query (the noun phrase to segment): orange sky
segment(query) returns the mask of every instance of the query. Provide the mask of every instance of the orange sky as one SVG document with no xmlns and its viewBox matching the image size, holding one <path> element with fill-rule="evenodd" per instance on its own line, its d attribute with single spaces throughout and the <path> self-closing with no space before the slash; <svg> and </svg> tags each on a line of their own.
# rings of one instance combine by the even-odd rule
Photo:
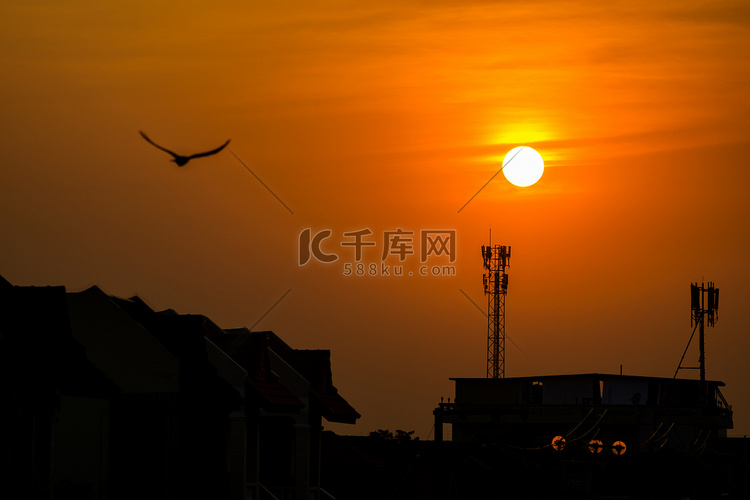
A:
<svg viewBox="0 0 750 500">
<path fill-rule="evenodd" d="M 735 409 L 735 435 L 750 434 L 750 372 L 745 358 L 750 346 L 744 314 L 749 300 L 750 190 L 750 7 L 742 1 L 668 2 L 551 2 L 296 1 L 130 2 L 126 4 L 74 0 L 68 2 L 5 0 L 0 7 L 2 181 L 0 185 L 0 274 L 17 285 L 65 285 L 75 292 L 94 284 L 117 296 L 139 295 L 155 308 L 205 314 L 224 327 L 251 326 L 290 288 L 289 295 L 255 327 L 274 331 L 296 348 L 331 348 L 336 386 L 364 416 L 356 426 L 334 426 L 337 431 L 361 435 L 378 428 L 413 430 L 427 438 L 432 426 L 431 412 L 442 396 L 453 397 L 450 377 L 485 376 L 486 320 L 461 290 L 484 308 L 480 249 L 492 227 L 493 243 L 513 246 L 507 307 L 508 348 L 507 376 L 603 372 L 671 377 L 690 335 L 688 285 L 695 281 L 714 281 L 721 290 L 720 322 L 707 332 L 707 377 L 727 382 L 724 394 Z M 344 232 L 369 228 L 378 244 L 362 261 L 380 265 L 384 231 L 457 230 L 456 277 L 345 277 L 343 265 L 354 260 L 340 245 Z M 505 153 L 519 144 L 537 148 L 547 167 L 539 184 L 517 189 L 499 175 L 458 214 L 458 210 L 496 173 Z M 178 168 L 138 136 L 138 129 L 177 152 L 198 152 L 232 139 L 230 147 L 294 213 L 287 211 L 228 151 Z M 297 265 L 298 235 L 305 228 L 333 231 L 324 248 L 342 255 L 337 263 Z M 697 349 L 692 347 L 687 360 L 697 363 Z M 416 270 L 419 263 L 412 257 L 406 270 Z"/>
</svg>

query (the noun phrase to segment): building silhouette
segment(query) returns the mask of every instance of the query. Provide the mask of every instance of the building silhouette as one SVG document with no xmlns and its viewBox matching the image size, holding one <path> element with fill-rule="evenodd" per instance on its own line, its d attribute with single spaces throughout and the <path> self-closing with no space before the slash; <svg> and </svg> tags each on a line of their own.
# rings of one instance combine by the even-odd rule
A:
<svg viewBox="0 0 750 500">
<path fill-rule="evenodd" d="M 139 298 L 124 299 L 111 296 L 96 287 L 72 294 L 63 287 L 18 287 L 0 278 L 0 393 L 3 403 L 0 415 L 0 498 L 111 499 L 140 498 L 311 499 L 328 497 L 320 482 L 322 420 L 354 424 L 360 415 L 340 396 L 332 382 L 329 350 L 295 350 L 271 332 L 251 332 L 245 329 L 224 330 L 204 316 L 153 310 Z"/>
<path fill-rule="evenodd" d="M 441 439 L 443 422 L 451 424 L 453 442 L 495 441 L 522 448 L 537 448 L 551 446 L 560 448 L 576 446 L 587 450 L 591 440 L 607 447 L 616 442 L 623 443 L 632 454 L 668 447 L 684 453 L 706 446 L 717 438 L 724 438 L 733 426 L 733 412 L 720 390 L 724 382 L 593 373 L 588 374 L 506 378 L 502 379 L 476 378 L 455 378 L 456 394 L 453 402 L 441 402 L 435 410 L 437 440 Z M 555 436 L 566 440 L 553 444 Z"/>
<path fill-rule="evenodd" d="M 500 489 L 511 497 L 528 498 L 717 498 L 722 497 L 745 498 L 748 440 L 727 438 L 727 430 L 733 428 L 733 410 L 720 392 L 724 382 L 591 373 L 587 374 L 502 378 L 455 378 L 455 396 L 453 401 L 441 401 L 434 410 L 436 442 L 442 442 L 444 423 L 452 427 L 451 445 L 483 466 L 474 470 L 455 469 L 456 489 L 465 491 L 467 486 L 484 490 Z"/>
</svg>

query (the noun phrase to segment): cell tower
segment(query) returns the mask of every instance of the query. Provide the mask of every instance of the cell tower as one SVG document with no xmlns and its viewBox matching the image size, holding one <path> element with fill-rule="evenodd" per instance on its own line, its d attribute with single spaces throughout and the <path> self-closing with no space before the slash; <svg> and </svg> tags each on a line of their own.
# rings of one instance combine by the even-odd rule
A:
<svg viewBox="0 0 750 500">
<path fill-rule="evenodd" d="M 487 352 L 487 377 L 496 379 L 505 377 L 505 301 L 508 285 L 508 275 L 505 271 L 510 265 L 511 246 L 491 245 L 491 234 L 490 236 L 490 246 L 482 246 L 483 265 L 486 271 L 483 275 L 484 292 L 488 297 L 488 329 Z"/>
<path fill-rule="evenodd" d="M 677 374 L 680 369 L 699 369 L 700 373 L 700 380 L 705 382 L 705 366 L 704 329 L 707 320 L 709 326 L 713 327 L 718 320 L 718 307 L 719 289 L 715 287 L 713 282 L 709 282 L 707 286 L 704 284 L 691 283 L 691 326 L 695 325 L 692 333 L 674 376 L 676 378 Z M 682 362 L 688 349 L 697 328 L 699 329 L 699 367 L 682 367 Z"/>
</svg>

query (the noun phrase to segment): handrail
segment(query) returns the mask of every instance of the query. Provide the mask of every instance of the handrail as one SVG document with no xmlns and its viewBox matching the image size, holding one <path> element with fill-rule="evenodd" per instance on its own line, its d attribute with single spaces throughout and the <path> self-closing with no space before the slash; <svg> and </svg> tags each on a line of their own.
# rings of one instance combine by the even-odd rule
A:
<svg viewBox="0 0 750 500">
<path fill-rule="evenodd" d="M 731 410 L 733 408 L 728 403 L 721 392 L 717 386 L 716 390 L 717 402 L 717 406 L 727 409 Z"/>
<path fill-rule="evenodd" d="M 321 499 L 324 498 L 326 498 L 332 500 L 336 500 L 336 498 L 331 494 L 325 490 L 321 487 L 322 488 L 318 488 L 321 493 Z M 325 497 L 322 496 L 324 495 Z"/>
<path fill-rule="evenodd" d="M 272 500 L 279 500 L 271 491 L 262 484 L 261 483 L 257 483 L 260 488 L 268 495 L 270 496 Z"/>
</svg>

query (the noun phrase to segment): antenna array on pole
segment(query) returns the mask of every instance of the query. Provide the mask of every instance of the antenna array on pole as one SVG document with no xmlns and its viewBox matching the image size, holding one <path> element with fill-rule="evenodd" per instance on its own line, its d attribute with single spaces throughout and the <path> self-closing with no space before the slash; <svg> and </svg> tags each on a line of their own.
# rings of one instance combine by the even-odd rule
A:
<svg viewBox="0 0 750 500">
<path fill-rule="evenodd" d="M 695 284 L 691 284 L 691 327 L 693 323 L 699 325 L 699 360 L 700 380 L 705 382 L 705 365 L 704 332 L 705 324 L 707 318 L 709 326 L 713 327 L 718 319 L 718 297 L 719 289 L 715 288 L 713 282 L 709 282 L 707 286 Z"/>
<path fill-rule="evenodd" d="M 699 369 L 700 373 L 700 380 L 705 382 L 705 353 L 704 330 L 707 321 L 709 326 L 713 327 L 718 320 L 718 309 L 719 289 L 715 287 L 713 282 L 709 282 L 707 286 L 703 283 L 691 283 L 691 326 L 695 326 L 676 371 L 674 375 L 675 379 L 680 369 Z M 699 367 L 683 367 L 682 363 L 692 340 L 696 328 L 699 329 Z"/>
</svg>

